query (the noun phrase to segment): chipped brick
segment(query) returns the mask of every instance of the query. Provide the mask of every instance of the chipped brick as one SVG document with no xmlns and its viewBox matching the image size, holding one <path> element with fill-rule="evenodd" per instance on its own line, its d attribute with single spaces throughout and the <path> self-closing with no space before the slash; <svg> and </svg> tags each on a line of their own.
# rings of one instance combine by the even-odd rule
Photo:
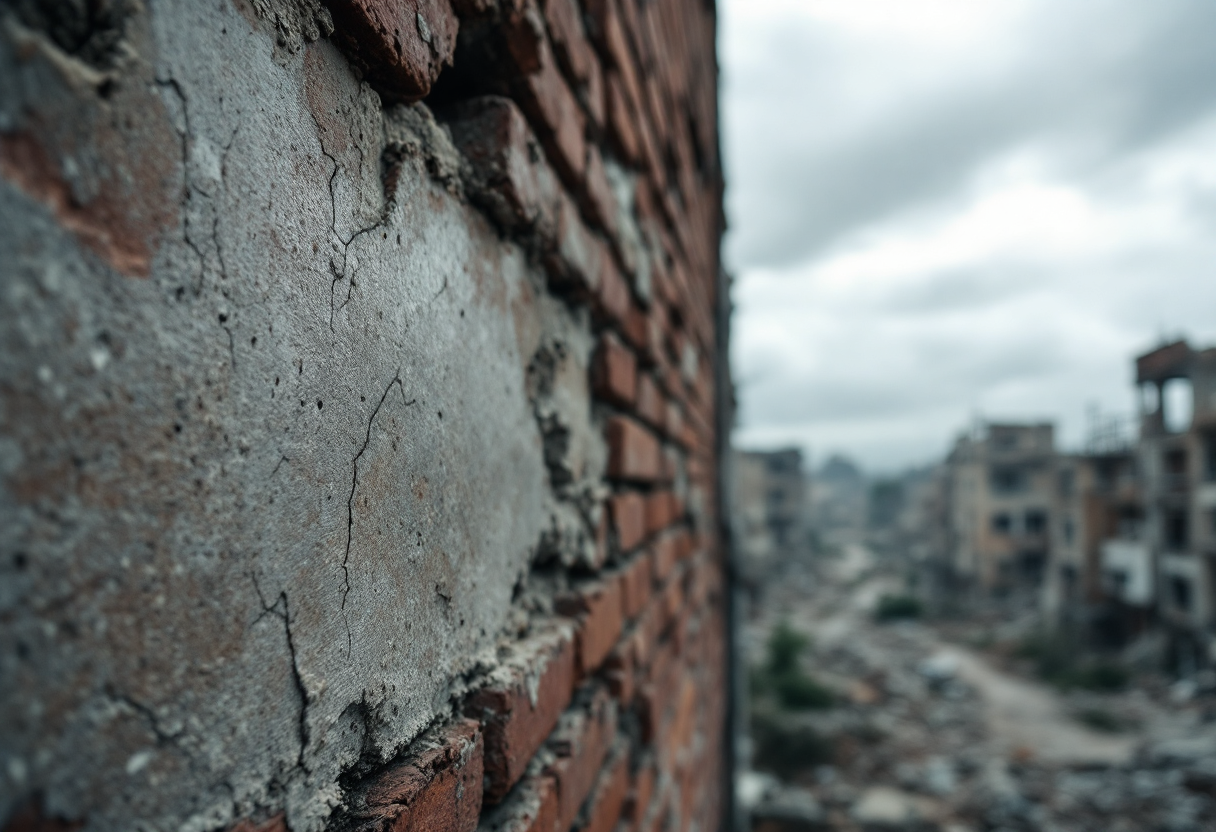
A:
<svg viewBox="0 0 1216 832">
<path fill-rule="evenodd" d="M 601 336 L 592 367 L 592 384 L 595 395 L 613 404 L 623 407 L 629 407 L 633 404 L 637 390 L 637 376 L 636 359 L 633 354 L 616 336 L 609 332 Z"/>
<path fill-rule="evenodd" d="M 664 463 L 659 442 L 650 431 L 634 420 L 624 416 L 613 416 L 607 421 L 606 434 L 609 448 L 608 475 L 613 478 L 640 481 L 654 481 L 664 478 Z"/>
<path fill-rule="evenodd" d="M 472 694 L 466 701 L 465 714 L 483 721 L 485 737 L 486 801 L 492 803 L 499 802 L 523 773 L 532 757 L 553 729 L 571 699 L 575 675 L 576 647 L 570 626 L 562 623 L 537 626 L 535 634 L 521 644 L 515 646 L 488 686 Z"/>
<path fill-rule="evenodd" d="M 444 66 L 452 64 L 459 24 L 448 0 L 332 0 L 327 4 L 335 22 L 334 37 L 353 64 L 361 70 L 368 81 L 389 101 L 415 101 L 426 96 Z"/>
<path fill-rule="evenodd" d="M 450 725 L 430 731 L 413 744 L 404 762 L 390 767 L 378 775 L 365 787 L 356 815 L 361 821 L 360 832 L 471 832 L 477 827 L 482 803 L 483 756 L 482 735 L 478 724 L 471 720 L 460 720 Z"/>
<path fill-rule="evenodd" d="M 617 712 L 615 703 L 604 689 L 596 688 L 590 693 L 587 704 L 564 715 L 549 745 L 557 757 L 548 769 L 556 779 L 558 790 L 558 830 L 567 830 L 572 826 L 580 808 L 594 786 L 605 758 L 616 739 L 617 727 Z"/>
<path fill-rule="evenodd" d="M 582 826 L 580 832 L 612 832 L 621 817 L 630 784 L 629 757 L 627 745 L 621 744 L 615 750 L 601 773 L 588 802 L 585 822 Z"/>
<path fill-rule="evenodd" d="M 619 575 L 610 575 L 559 595 L 556 600 L 558 613 L 579 619 L 581 623 L 577 636 L 579 673 L 584 676 L 595 671 L 612 649 L 620 635 L 623 625 L 621 596 L 622 582 Z"/>
</svg>

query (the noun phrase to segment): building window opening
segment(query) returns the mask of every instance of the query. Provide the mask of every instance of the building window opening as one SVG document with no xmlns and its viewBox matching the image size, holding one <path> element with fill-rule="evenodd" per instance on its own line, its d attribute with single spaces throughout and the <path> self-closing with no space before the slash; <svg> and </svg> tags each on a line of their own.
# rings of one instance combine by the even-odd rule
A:
<svg viewBox="0 0 1216 832">
<path fill-rule="evenodd" d="M 1193 395 L 1191 381 L 1185 378 L 1169 379 L 1163 387 L 1162 394 L 1163 416 L 1163 425 L 1168 432 L 1179 433 L 1189 430 L 1192 422 L 1193 410 Z"/>
<path fill-rule="evenodd" d="M 1187 484 L 1187 454 L 1185 449 L 1171 449 L 1164 454 L 1163 463 L 1166 488 L 1178 490 L 1185 488 Z"/>
<path fill-rule="evenodd" d="M 1043 534 L 1047 526 L 1047 516 L 1045 511 L 1035 509 L 1027 511 L 1025 518 L 1025 529 L 1028 534 Z"/>
<path fill-rule="evenodd" d="M 1161 399 L 1159 390 L 1156 384 L 1149 382 L 1140 385 L 1140 401 L 1142 413 L 1147 415 L 1156 413 L 1160 409 Z"/>
<path fill-rule="evenodd" d="M 1165 541 L 1167 548 L 1176 551 L 1183 551 L 1189 546 L 1189 533 L 1187 513 L 1183 510 L 1172 510 L 1165 513 Z"/>
<path fill-rule="evenodd" d="M 992 530 L 999 535 L 1010 535 L 1012 528 L 1012 523 L 1010 515 L 1004 513 L 1000 513 L 992 516 Z"/>
<path fill-rule="evenodd" d="M 1216 434 L 1209 434 L 1205 436 L 1204 447 L 1204 476 L 1207 481 L 1216 481 Z"/>
<path fill-rule="evenodd" d="M 1066 597 L 1071 599 L 1076 595 L 1078 584 L 1078 575 L 1076 567 L 1070 564 L 1065 564 L 1060 567 L 1060 573 L 1063 592 Z"/>
<path fill-rule="evenodd" d="M 1059 476 L 1059 488 L 1061 496 L 1067 498 L 1073 495 L 1075 483 L 1075 471 L 1070 468 L 1060 471 Z"/>
<path fill-rule="evenodd" d="M 993 469 L 991 476 L 992 489 L 998 493 L 1007 494 L 1020 492 L 1024 489 L 1026 478 L 1024 473 L 1020 468 L 1001 467 Z"/>
<path fill-rule="evenodd" d="M 1186 578 L 1179 576 L 1172 576 L 1170 579 L 1171 597 L 1174 607 L 1183 611 L 1190 611 L 1192 603 L 1192 593 L 1191 582 Z"/>
<path fill-rule="evenodd" d="M 1125 508 L 1120 512 L 1118 520 L 1118 537 L 1127 540 L 1140 540 L 1143 528 L 1143 517 L 1137 509 L 1131 508 Z"/>
<path fill-rule="evenodd" d="M 1065 545 L 1070 545 L 1073 543 L 1075 535 L 1075 528 L 1072 518 L 1066 518 L 1063 523 L 1062 530 L 1062 534 Z"/>
</svg>

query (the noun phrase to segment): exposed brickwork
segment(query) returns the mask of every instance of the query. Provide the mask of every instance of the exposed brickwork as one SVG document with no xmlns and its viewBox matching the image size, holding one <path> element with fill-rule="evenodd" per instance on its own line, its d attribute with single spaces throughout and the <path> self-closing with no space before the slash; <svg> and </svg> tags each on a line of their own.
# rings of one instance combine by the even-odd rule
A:
<svg viewBox="0 0 1216 832">
<path fill-rule="evenodd" d="M 337 38 L 351 59 L 387 98 L 412 102 L 426 96 L 445 64 L 450 64 L 454 53 L 459 23 L 448 0 L 331 0 L 328 4 L 333 14 Z"/>
<path fill-rule="evenodd" d="M 360 832 L 470 832 L 477 827 L 481 811 L 483 768 L 483 740 L 478 722 L 462 720 L 429 733 L 417 742 L 405 761 L 390 767 L 372 779 L 364 790 L 360 807 L 354 812 Z"/>
<path fill-rule="evenodd" d="M 341 832 L 599 832 L 719 828 L 726 795 L 726 574 L 716 506 L 720 356 L 722 187 L 717 144 L 715 12 L 699 0 L 326 0 L 315 38 L 256 4 L 236 4 L 258 38 L 275 37 L 273 71 L 298 84 L 307 107 L 296 124 L 267 109 L 283 168 L 311 175 L 307 210 L 277 214 L 278 199 L 258 194 L 271 227 L 250 247 L 318 257 L 265 284 L 321 283 L 325 294 L 233 334 L 258 312 L 262 284 L 228 295 L 244 276 L 265 274 L 219 244 L 229 219 L 200 208 L 221 185 L 253 127 L 196 133 L 200 93 L 182 68 L 118 88 L 156 89 L 171 103 L 155 165 L 134 166 L 187 202 L 126 233 L 121 209 L 70 205 L 57 157 L 34 167 L 52 171 L 33 184 L 26 166 L 0 164 L 4 179 L 39 200 L 99 258 L 163 295 L 168 286 L 220 324 L 218 363 L 258 367 L 257 393 L 203 367 L 207 400 L 176 396 L 177 373 L 138 429 L 170 438 L 206 430 L 219 450 L 203 461 L 158 444 L 148 455 L 183 466 L 168 476 L 197 488 L 247 462 L 242 431 L 227 432 L 225 407 L 257 422 L 256 400 L 288 401 L 291 427 L 319 413 L 338 422 L 307 424 L 305 440 L 280 452 L 280 421 L 257 459 L 256 484 L 234 483 L 235 502 L 274 491 L 258 513 L 294 506 L 283 527 L 321 527 L 323 538 L 292 540 L 282 561 L 243 560 L 231 573 L 191 577 L 186 591 L 208 602 L 214 583 L 240 583 L 251 608 L 221 618 L 235 621 L 215 668 L 257 643 L 289 654 L 240 671 L 262 684 L 277 716 L 229 730 L 291 741 L 204 821 L 165 812 L 162 826 L 257 832 L 326 827 Z M 159 706 L 212 689 L 185 687 L 106 703 L 161 733 Z M 47 819 L 35 810 L 33 786 L 3 827 L 8 832 L 83 829 L 86 819 Z M 252 361 L 292 316 L 309 318 L 272 372 Z M 194 496 L 173 491 L 174 508 L 152 501 L 154 521 L 131 536 L 141 552 Z M 217 537 L 216 551 L 261 551 L 268 525 L 239 515 L 246 537 Z M 325 396 L 310 389 L 312 363 L 350 342 L 352 353 L 327 372 Z M 150 766 L 144 776 L 168 777 L 162 741 L 154 758 L 115 756 L 94 767 Z M 0 140 L 0 162 L 34 158 L 41 144 Z M 349 380 L 377 344 L 396 348 L 367 379 Z M 511 447 L 494 430 L 508 405 L 519 410 Z M 399 687 L 378 672 L 397 663 L 417 672 Z M 275 491 L 286 477 L 324 486 L 325 491 Z M 157 272 L 159 261 L 191 263 L 188 279 Z M 319 239 L 291 235 L 314 214 L 322 219 Z M 204 791 L 227 794 L 240 779 L 225 773 Z M 105 448 L 135 446 L 117 429 L 98 440 Z M 163 236 L 185 247 L 161 257 L 152 244 Z M 106 361 L 118 361 L 122 345 L 105 332 Z M 436 319 L 448 316 L 403 348 L 397 341 Z M 491 460 L 499 466 L 492 487 L 476 491 Z M 224 286 L 213 311 L 197 293 Z M 441 336 L 459 330 L 457 354 Z M 132 644 L 157 643 L 116 628 Z M 204 744 L 183 734 L 182 749 Z M 404 270 L 422 256 L 427 269 Z"/>
<path fill-rule="evenodd" d="M 606 430 L 606 436 L 609 447 L 608 473 L 611 477 L 642 482 L 651 482 L 662 479 L 665 473 L 662 457 L 662 449 L 654 434 L 630 417 L 614 416 L 609 419 Z"/>
<path fill-rule="evenodd" d="M 623 605 L 622 598 L 623 582 L 619 575 L 611 575 L 559 596 L 557 600 L 557 610 L 563 614 L 578 618 L 580 625 L 577 638 L 579 672 L 585 676 L 598 668 L 615 644 L 623 627 Z"/>
<path fill-rule="evenodd" d="M 483 720 L 485 739 L 486 801 L 492 804 L 500 801 L 523 773 L 533 756 L 552 730 L 571 699 L 576 669 L 576 643 L 568 627 L 555 626 L 542 629 L 514 650 L 516 656 L 498 674 L 501 678 L 470 696 L 465 707 L 466 715 Z"/>
</svg>

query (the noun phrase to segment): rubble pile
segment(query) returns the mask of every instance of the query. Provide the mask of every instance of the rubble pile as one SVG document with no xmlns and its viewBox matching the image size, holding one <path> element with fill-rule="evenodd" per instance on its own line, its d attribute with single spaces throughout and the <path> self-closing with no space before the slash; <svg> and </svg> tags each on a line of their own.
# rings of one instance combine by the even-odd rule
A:
<svg viewBox="0 0 1216 832">
<path fill-rule="evenodd" d="M 752 689 L 752 771 L 741 778 L 740 799 L 750 808 L 754 832 L 802 832 L 806 830 L 923 830 L 927 832 L 1150 832 L 1199 832 L 1216 828 L 1216 722 L 1210 696 L 1192 695 L 1185 704 L 1138 688 L 1117 695 L 1085 693 L 1065 694 L 1042 686 L 1058 705 L 1060 726 L 1041 725 L 1045 737 L 1064 741 L 1018 744 L 993 721 L 992 693 L 959 670 L 959 646 L 945 644 L 929 626 L 914 622 L 883 625 L 839 601 L 849 588 L 836 587 L 832 602 L 773 603 L 752 629 L 752 644 L 762 645 L 777 622 L 787 622 L 816 639 L 800 658 L 810 677 L 832 693 L 830 706 L 799 710 L 781 706 L 768 691 Z M 1094 749 L 1067 747 L 1074 734 Z"/>
</svg>

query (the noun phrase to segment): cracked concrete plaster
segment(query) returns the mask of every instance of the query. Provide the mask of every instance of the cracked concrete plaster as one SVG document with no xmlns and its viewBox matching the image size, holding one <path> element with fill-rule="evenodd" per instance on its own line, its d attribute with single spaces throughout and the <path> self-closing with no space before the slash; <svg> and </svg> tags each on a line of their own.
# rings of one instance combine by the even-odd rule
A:
<svg viewBox="0 0 1216 832">
<path fill-rule="evenodd" d="M 37 793 L 48 814 L 85 821 L 85 830 L 213 830 L 238 817 L 284 808 L 293 830 L 318 830 L 342 796 L 337 779 L 357 761 L 390 758 L 446 707 L 451 686 L 493 643 L 556 506 L 526 369 L 540 345 L 561 331 L 585 386 L 589 325 L 550 297 L 520 250 L 428 173 L 424 159 L 406 157 L 386 199 L 381 180 L 381 104 L 327 40 L 285 51 L 273 28 L 242 5 L 180 1 L 147 3 L 129 23 L 124 54 L 108 74 L 78 62 L 6 17 L 0 35 L 0 416 L 0 621 L 0 818 Z M 582 482 L 597 482 L 603 451 L 585 450 L 594 427 L 577 413 Z"/>
</svg>

